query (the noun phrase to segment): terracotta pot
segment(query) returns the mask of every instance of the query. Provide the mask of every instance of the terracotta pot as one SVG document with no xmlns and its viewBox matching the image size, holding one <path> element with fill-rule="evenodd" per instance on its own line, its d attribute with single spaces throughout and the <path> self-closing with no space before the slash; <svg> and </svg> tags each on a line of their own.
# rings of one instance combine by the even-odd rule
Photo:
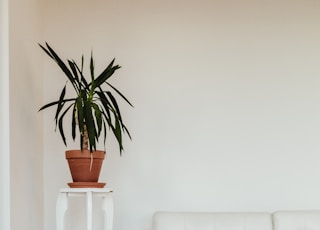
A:
<svg viewBox="0 0 320 230">
<path fill-rule="evenodd" d="M 98 151 L 93 151 L 92 153 L 88 150 L 69 150 L 65 152 L 67 161 L 68 161 L 69 167 L 73 181 L 74 182 L 98 182 L 99 177 L 103 160 L 105 156 L 105 152 L 97 150 Z M 93 154 L 92 157 L 91 159 L 91 154 Z M 91 165 L 92 162 L 92 167 Z"/>
</svg>

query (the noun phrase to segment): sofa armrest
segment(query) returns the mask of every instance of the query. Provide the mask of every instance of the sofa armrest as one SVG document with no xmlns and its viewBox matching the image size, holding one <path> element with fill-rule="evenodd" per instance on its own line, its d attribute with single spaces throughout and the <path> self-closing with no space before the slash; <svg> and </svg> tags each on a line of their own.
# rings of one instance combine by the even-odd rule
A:
<svg viewBox="0 0 320 230">
<path fill-rule="evenodd" d="M 235 213 L 230 212 L 230 213 L 224 212 L 204 213 L 182 212 L 158 212 L 154 215 L 153 224 L 153 230 L 245 230 L 272 230 L 272 218 L 271 214 L 267 213 L 247 213 L 243 212 Z"/>
<path fill-rule="evenodd" d="M 278 211 L 273 214 L 274 226 L 274 230 L 319 230 L 320 228 L 320 211 Z"/>
</svg>

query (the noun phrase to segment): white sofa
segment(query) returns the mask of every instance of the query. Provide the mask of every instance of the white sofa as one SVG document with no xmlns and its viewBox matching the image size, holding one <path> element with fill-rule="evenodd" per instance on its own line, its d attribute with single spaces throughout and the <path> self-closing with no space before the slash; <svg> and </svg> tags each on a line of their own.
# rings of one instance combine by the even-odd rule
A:
<svg viewBox="0 0 320 230">
<path fill-rule="evenodd" d="M 212 212 L 208 213 L 192 212 L 156 212 L 153 218 L 153 230 L 320 230 L 320 210 L 312 210 L 308 211 L 278 211 L 273 213 L 259 212 Z"/>
</svg>

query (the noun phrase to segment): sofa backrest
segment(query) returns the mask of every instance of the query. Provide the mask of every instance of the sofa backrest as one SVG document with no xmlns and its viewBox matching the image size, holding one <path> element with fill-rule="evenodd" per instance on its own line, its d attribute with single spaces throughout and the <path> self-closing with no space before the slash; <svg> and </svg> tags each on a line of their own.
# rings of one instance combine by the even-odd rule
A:
<svg viewBox="0 0 320 230">
<path fill-rule="evenodd" d="M 273 230 L 272 221 L 272 215 L 268 213 L 247 213 L 243 212 L 235 213 L 220 212 L 208 213 L 196 213 L 188 212 L 190 213 L 178 212 L 158 212 L 154 215 L 153 226 L 153 230 Z"/>
<path fill-rule="evenodd" d="M 320 211 L 278 211 L 273 214 L 274 228 L 274 230 L 320 230 Z"/>
</svg>

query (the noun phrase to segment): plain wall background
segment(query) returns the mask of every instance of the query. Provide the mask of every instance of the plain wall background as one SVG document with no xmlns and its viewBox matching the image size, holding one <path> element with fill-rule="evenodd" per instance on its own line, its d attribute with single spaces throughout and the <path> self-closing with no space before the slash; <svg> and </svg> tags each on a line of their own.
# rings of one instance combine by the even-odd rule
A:
<svg viewBox="0 0 320 230">
<path fill-rule="evenodd" d="M 10 161 L 9 152 L 10 146 L 9 133 L 10 131 L 9 122 L 9 13 L 8 15 L 9 4 L 7 0 L 0 0 L 0 66 L 0 128 L 1 126 L 0 133 L 0 177 L 0 204 L 1 202 L 0 211 L 0 229 L 6 230 L 10 230 L 10 165 Z"/>
<path fill-rule="evenodd" d="M 122 104 L 123 116 L 133 136 L 133 141 L 125 140 L 125 152 L 121 158 L 115 143 L 111 140 L 107 148 L 108 154 L 101 177 L 114 191 L 115 213 L 115 230 L 150 230 L 153 213 L 158 210 L 193 211 L 272 211 L 282 209 L 319 209 L 320 144 L 320 90 L 320 3 L 312 0 L 291 1 L 285 0 L 278 1 L 236 0 L 219 1 L 191 0 L 118 1 L 78 0 L 50 1 L 43 2 L 43 38 L 63 57 L 79 60 L 83 53 L 88 58 L 92 48 L 96 61 L 96 70 L 101 70 L 114 57 L 123 68 L 117 72 L 113 82 L 135 105 L 134 109 Z M 45 230 L 55 230 L 55 203 L 58 190 L 71 180 L 64 157 L 65 148 L 58 133 L 54 133 L 53 110 L 44 112 L 44 178 L 48 179 L 44 183 Z M 44 64 L 43 103 L 56 99 L 66 80 L 54 64 L 43 54 Z M 78 218 L 77 230 L 83 227 Z M 68 149 L 79 145 L 70 143 Z"/>
<path fill-rule="evenodd" d="M 43 89 L 42 85 L 43 67 L 40 54 L 37 49 L 37 43 L 41 38 L 41 34 L 40 1 L 34 0 L 10 0 L 9 3 L 9 64 L 9 91 L 10 121 L 10 157 L 10 207 L 7 216 L 11 215 L 11 225 L 10 230 L 42 230 L 44 225 L 44 202 L 43 195 L 44 191 L 43 174 L 43 126 L 42 115 L 37 113 L 39 106 L 43 100 L 42 95 Z"/>
</svg>

